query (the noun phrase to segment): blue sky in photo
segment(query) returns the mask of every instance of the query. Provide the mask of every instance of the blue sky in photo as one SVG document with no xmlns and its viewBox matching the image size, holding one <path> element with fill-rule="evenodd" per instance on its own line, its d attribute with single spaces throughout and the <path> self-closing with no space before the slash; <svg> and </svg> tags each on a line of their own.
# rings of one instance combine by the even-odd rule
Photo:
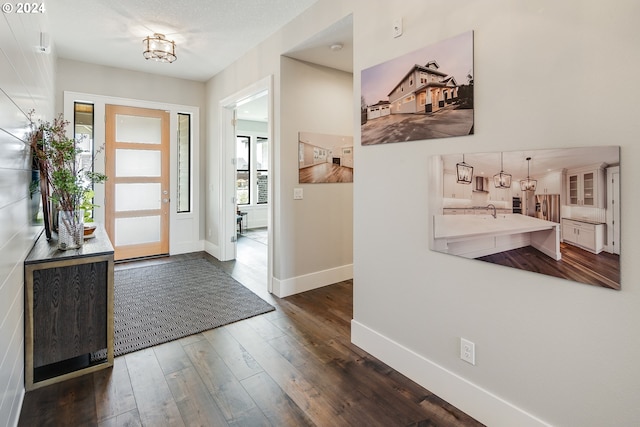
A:
<svg viewBox="0 0 640 427">
<path fill-rule="evenodd" d="M 372 105 L 381 100 L 388 100 L 388 94 L 416 64 L 425 65 L 430 61 L 435 60 L 440 67 L 438 71 L 454 76 L 459 86 L 468 82 L 467 75 L 473 75 L 473 31 L 464 33 L 412 52 L 391 60 L 363 70 L 361 74 L 361 94 L 364 98 L 367 105 Z"/>
</svg>

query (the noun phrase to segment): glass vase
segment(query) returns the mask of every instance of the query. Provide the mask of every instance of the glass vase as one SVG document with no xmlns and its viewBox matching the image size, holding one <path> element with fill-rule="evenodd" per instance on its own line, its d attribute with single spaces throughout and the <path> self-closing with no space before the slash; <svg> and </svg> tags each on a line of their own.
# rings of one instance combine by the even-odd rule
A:
<svg viewBox="0 0 640 427">
<path fill-rule="evenodd" d="M 74 211 L 59 211 L 58 216 L 58 248 L 62 250 L 76 249 L 81 247 L 84 242 L 84 223 L 83 225 L 84 214 L 84 210 L 78 210 Z"/>
</svg>

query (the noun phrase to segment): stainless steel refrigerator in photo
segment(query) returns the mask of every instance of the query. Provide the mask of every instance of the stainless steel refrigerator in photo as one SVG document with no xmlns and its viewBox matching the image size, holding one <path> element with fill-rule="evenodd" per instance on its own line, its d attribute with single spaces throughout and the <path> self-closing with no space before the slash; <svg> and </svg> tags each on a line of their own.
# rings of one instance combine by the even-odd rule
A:
<svg viewBox="0 0 640 427">
<path fill-rule="evenodd" d="M 560 194 L 545 194 L 537 195 L 530 193 L 526 195 L 525 209 L 526 215 L 553 222 L 560 223 Z"/>
</svg>

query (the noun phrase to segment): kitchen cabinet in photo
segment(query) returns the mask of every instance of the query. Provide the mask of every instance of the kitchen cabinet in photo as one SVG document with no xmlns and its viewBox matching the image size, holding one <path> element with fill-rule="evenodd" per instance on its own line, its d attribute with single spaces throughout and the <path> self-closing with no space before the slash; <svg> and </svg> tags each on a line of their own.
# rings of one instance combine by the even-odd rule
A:
<svg viewBox="0 0 640 427">
<path fill-rule="evenodd" d="M 574 206 L 583 206 L 590 207 L 605 208 L 605 175 L 604 165 L 596 165 L 583 168 L 567 170 L 567 204 Z"/>
<path fill-rule="evenodd" d="M 509 202 L 510 205 L 512 201 L 512 189 L 514 185 L 513 183 L 511 188 L 496 188 L 492 181 L 489 185 L 489 201 L 498 201 Z"/>
<path fill-rule="evenodd" d="M 566 219 L 562 219 L 562 235 L 563 241 L 583 248 L 593 253 L 598 254 L 604 249 L 604 228 L 605 224 L 599 224 Z"/>
<path fill-rule="evenodd" d="M 563 171 L 558 171 L 556 172 L 551 172 L 547 174 L 540 177 L 536 177 L 538 181 L 536 188 L 535 194 L 562 194 L 562 185 Z"/>
<path fill-rule="evenodd" d="M 471 199 L 472 193 L 472 184 L 461 184 L 457 183 L 457 178 L 455 174 L 451 173 L 443 173 L 443 197 L 447 198 L 466 199 Z"/>
</svg>

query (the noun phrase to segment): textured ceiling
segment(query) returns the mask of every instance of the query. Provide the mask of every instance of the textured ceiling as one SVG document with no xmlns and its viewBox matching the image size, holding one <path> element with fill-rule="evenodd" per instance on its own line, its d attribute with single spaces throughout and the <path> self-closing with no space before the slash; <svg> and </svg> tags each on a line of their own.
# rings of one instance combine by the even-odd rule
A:
<svg viewBox="0 0 640 427">
<path fill-rule="evenodd" d="M 50 34 L 59 57 L 103 65 L 200 81 L 206 81 L 247 52 L 312 5 L 316 0 L 134 0 L 56 0 L 47 4 Z M 163 33 L 168 39 L 176 41 L 177 60 L 171 64 L 145 60 L 142 55 L 142 39 L 155 33 Z"/>
</svg>

